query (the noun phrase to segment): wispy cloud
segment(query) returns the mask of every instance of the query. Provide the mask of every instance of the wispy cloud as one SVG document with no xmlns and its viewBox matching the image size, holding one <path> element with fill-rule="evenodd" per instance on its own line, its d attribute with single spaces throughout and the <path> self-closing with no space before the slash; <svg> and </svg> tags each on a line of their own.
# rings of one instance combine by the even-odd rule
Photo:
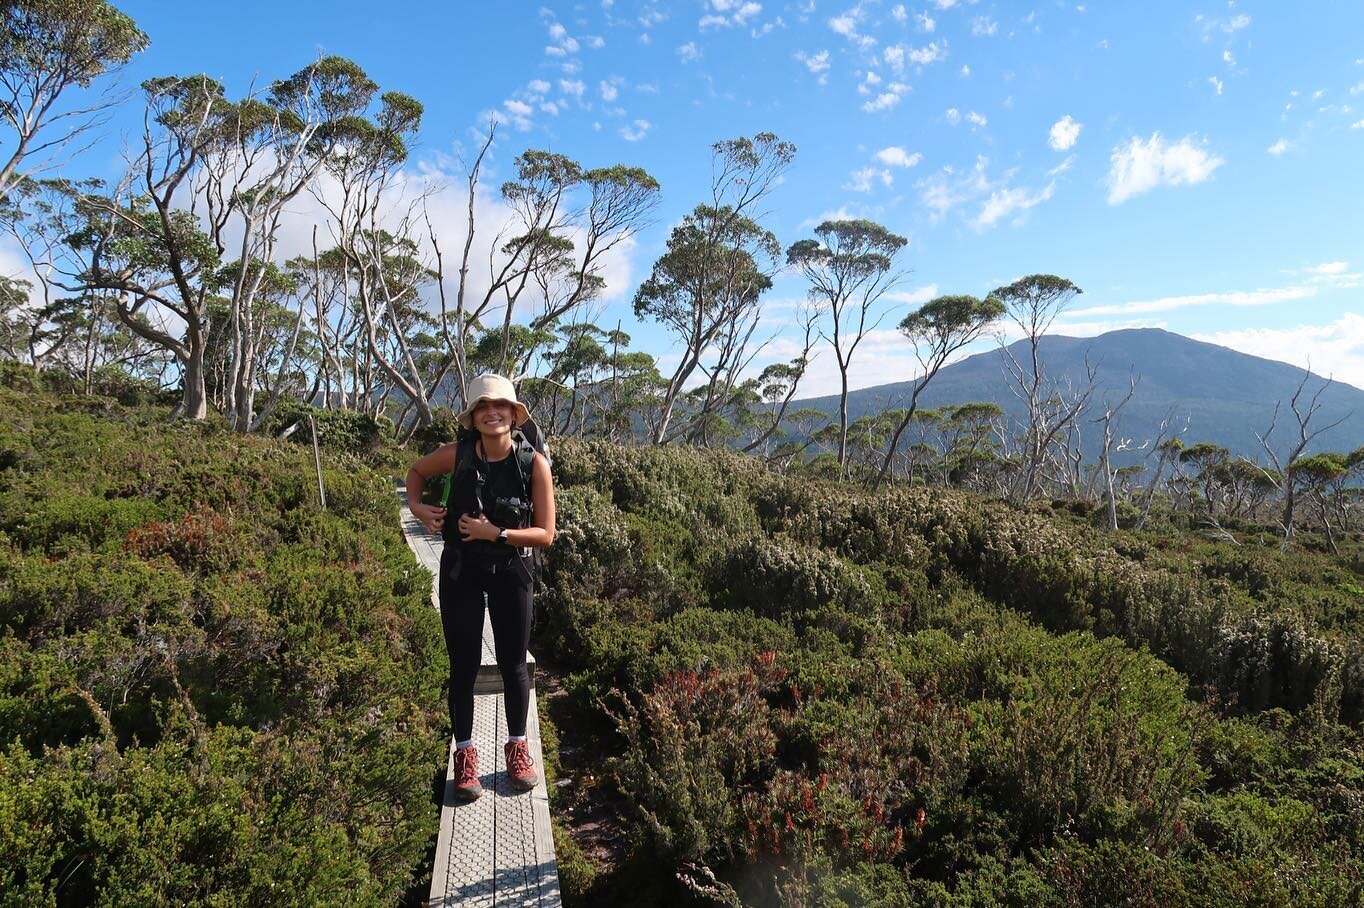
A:
<svg viewBox="0 0 1364 908">
<path fill-rule="evenodd" d="M 1111 167 L 1108 176 L 1108 203 L 1114 205 L 1161 186 L 1190 185 L 1204 182 L 1224 163 L 1223 159 L 1208 151 L 1204 142 L 1188 136 L 1170 144 L 1157 131 L 1147 140 L 1132 138 L 1129 143 L 1114 148 L 1111 155 Z"/>
<path fill-rule="evenodd" d="M 1054 180 L 1041 189 L 1034 192 L 1022 187 L 996 189 L 992 192 L 973 223 L 978 230 L 986 229 L 999 221 L 1016 213 L 1022 213 L 1052 198 L 1055 190 Z"/>
<path fill-rule="evenodd" d="M 1192 335 L 1195 339 L 1228 347 L 1246 353 L 1311 369 L 1314 374 L 1327 376 L 1358 388 L 1364 388 L 1364 316 L 1347 312 L 1335 321 L 1325 324 L 1304 324 L 1282 329 L 1238 329 Z"/>
<path fill-rule="evenodd" d="M 629 126 L 621 127 L 619 133 L 623 139 L 629 142 L 634 142 L 642 140 L 650 130 L 651 126 L 649 121 L 641 119 L 637 119 Z"/>
<path fill-rule="evenodd" d="M 804 64 L 811 74 L 817 75 L 820 84 L 827 84 L 827 72 L 831 67 L 829 50 L 825 49 L 813 54 L 808 54 L 803 51 L 797 51 L 793 57 Z"/>
<path fill-rule="evenodd" d="M 876 39 L 861 32 L 861 27 L 866 15 L 861 2 L 857 5 L 827 20 L 827 25 L 831 30 L 864 49 L 868 49 L 876 45 Z"/>
<path fill-rule="evenodd" d="M 707 0 L 706 5 L 707 12 L 698 22 L 699 28 L 744 26 L 762 11 L 762 5 L 752 0 Z"/>
<path fill-rule="evenodd" d="M 1160 313 L 1201 306 L 1220 305 L 1239 307 L 1264 306 L 1308 298 L 1317 295 L 1317 289 L 1309 286 L 1292 286 L 1280 288 L 1265 288 L 1248 291 L 1231 291 L 1171 296 L 1154 299 L 1116 304 L 1095 306 L 1071 311 L 1071 317 L 1084 317 Z"/>
<path fill-rule="evenodd" d="M 844 189 L 855 192 L 869 192 L 879 181 L 882 186 L 888 187 L 893 184 L 893 175 L 889 169 L 867 166 L 854 171 L 850 174 L 849 181 L 844 184 Z"/>
<path fill-rule="evenodd" d="M 887 65 L 896 73 L 902 73 L 907 65 L 914 65 L 920 69 L 933 63 L 947 58 L 947 42 L 934 41 L 925 46 L 916 48 L 910 45 L 893 45 L 886 47 L 882 53 L 882 57 Z"/>
<path fill-rule="evenodd" d="M 870 113 L 881 112 L 892 109 L 901 102 L 902 96 L 910 89 L 906 84 L 898 82 L 892 82 L 875 98 L 866 102 L 862 106 L 862 111 Z"/>
<path fill-rule="evenodd" d="M 993 36 L 997 33 L 998 27 L 998 23 L 993 19 L 987 16 L 978 16 L 973 19 L 971 29 L 971 34 L 978 37 L 985 36 Z"/>
<path fill-rule="evenodd" d="M 682 63 L 687 64 L 699 60 L 702 56 L 702 52 L 695 42 L 688 42 L 677 47 L 677 53 Z"/>
</svg>

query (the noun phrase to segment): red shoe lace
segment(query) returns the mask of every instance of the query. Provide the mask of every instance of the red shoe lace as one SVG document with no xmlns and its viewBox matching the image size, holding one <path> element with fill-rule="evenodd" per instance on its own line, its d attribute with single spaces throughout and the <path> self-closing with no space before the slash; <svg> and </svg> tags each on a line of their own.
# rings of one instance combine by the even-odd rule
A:
<svg viewBox="0 0 1364 908">
<path fill-rule="evenodd" d="M 457 749 L 455 760 L 456 765 L 457 785 L 461 787 L 478 782 L 477 752 L 474 747 Z"/>
<path fill-rule="evenodd" d="M 523 776 L 533 772 L 533 762 L 528 750 L 528 744 L 523 741 L 510 743 L 507 752 L 507 760 L 510 773 L 514 776 Z"/>
</svg>

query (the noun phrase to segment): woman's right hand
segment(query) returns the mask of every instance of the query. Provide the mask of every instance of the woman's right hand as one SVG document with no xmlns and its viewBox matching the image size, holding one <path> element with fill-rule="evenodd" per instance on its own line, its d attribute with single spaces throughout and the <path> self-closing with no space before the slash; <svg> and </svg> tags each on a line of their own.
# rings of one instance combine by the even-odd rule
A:
<svg viewBox="0 0 1364 908">
<path fill-rule="evenodd" d="M 430 533 L 440 535 L 443 526 L 447 509 L 437 506 L 432 506 L 419 503 L 415 503 L 410 506 L 412 512 Z"/>
</svg>

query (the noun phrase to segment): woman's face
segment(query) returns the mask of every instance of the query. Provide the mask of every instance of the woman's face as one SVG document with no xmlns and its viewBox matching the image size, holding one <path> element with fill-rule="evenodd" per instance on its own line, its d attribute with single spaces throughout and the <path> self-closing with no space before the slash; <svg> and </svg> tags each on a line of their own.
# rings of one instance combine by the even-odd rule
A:
<svg viewBox="0 0 1364 908">
<path fill-rule="evenodd" d="M 503 433 L 511 430 L 515 413 L 515 406 L 508 402 L 483 400 L 477 404 L 473 412 L 473 420 L 475 427 L 480 433 L 490 435 Z"/>
</svg>

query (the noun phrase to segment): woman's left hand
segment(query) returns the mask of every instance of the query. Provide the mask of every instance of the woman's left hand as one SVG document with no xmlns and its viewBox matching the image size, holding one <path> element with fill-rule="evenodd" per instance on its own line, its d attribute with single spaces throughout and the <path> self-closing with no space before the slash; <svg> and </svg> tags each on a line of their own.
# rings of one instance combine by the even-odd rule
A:
<svg viewBox="0 0 1364 908">
<path fill-rule="evenodd" d="M 477 540 L 493 541 L 497 539 L 500 529 L 487 520 L 486 515 L 480 514 L 476 517 L 464 513 L 459 519 L 458 527 L 462 540 L 466 542 Z"/>
</svg>

